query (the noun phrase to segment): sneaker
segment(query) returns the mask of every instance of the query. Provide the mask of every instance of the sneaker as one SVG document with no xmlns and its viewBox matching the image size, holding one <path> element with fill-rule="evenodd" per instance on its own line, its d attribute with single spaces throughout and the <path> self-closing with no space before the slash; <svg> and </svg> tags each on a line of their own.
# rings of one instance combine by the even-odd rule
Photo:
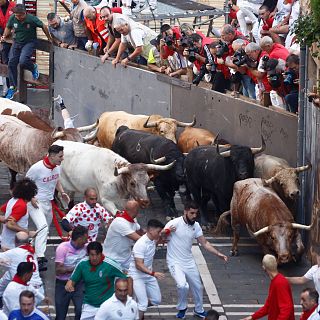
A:
<svg viewBox="0 0 320 320">
<path fill-rule="evenodd" d="M 35 62 L 34 66 L 34 70 L 32 71 L 32 75 L 34 80 L 38 80 L 39 76 L 38 66 Z"/>
<path fill-rule="evenodd" d="M 17 89 L 15 87 L 11 86 L 8 90 L 5 96 L 6 99 L 8 99 L 12 100 L 14 96 L 17 92 Z"/>
<path fill-rule="evenodd" d="M 207 312 L 206 311 L 200 312 L 202 313 L 196 312 L 194 309 L 193 313 L 194 315 L 200 318 L 205 318 L 207 316 Z"/>
<path fill-rule="evenodd" d="M 137 4 L 135 8 L 132 9 L 132 13 L 139 13 L 146 8 L 146 4 Z"/>
<path fill-rule="evenodd" d="M 146 15 L 150 14 L 155 13 L 156 9 L 156 7 L 153 7 L 149 6 L 147 7 L 140 12 L 141 15 Z"/>
<path fill-rule="evenodd" d="M 185 313 L 186 315 L 187 308 L 183 310 L 179 310 L 177 314 L 176 313 L 176 318 L 185 319 L 186 318 Z"/>
<path fill-rule="evenodd" d="M 127 7 L 124 7 L 123 5 L 122 10 L 122 14 L 129 16 L 131 16 L 132 15 L 131 8 Z"/>
<path fill-rule="evenodd" d="M 38 262 L 39 272 L 46 271 L 47 271 L 47 262 L 48 260 L 44 257 L 40 258 L 39 257 Z"/>
</svg>

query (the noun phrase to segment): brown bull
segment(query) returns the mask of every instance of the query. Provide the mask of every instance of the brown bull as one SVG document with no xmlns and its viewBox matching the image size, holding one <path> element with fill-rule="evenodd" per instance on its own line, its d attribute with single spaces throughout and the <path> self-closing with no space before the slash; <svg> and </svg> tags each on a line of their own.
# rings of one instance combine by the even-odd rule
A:
<svg viewBox="0 0 320 320">
<path fill-rule="evenodd" d="M 58 139 L 82 142 L 85 142 L 95 138 L 97 130 L 85 138 L 83 138 L 79 132 L 93 128 L 90 126 L 78 128 L 71 128 L 59 131 L 60 130 L 51 128 L 51 132 L 48 132 L 34 128 L 30 126 L 18 119 L 12 116 L 0 115 L 0 160 L 4 162 L 9 167 L 12 176 L 11 185 L 15 180 L 16 172 L 25 173 L 33 164 L 41 159 L 46 154 L 49 147 L 52 143 Z"/>
<path fill-rule="evenodd" d="M 127 128 L 150 132 L 154 134 L 161 135 L 171 140 L 176 143 L 176 135 L 177 127 L 181 127 L 194 126 L 196 121 L 194 116 L 193 122 L 189 123 L 181 122 L 171 118 L 164 118 L 159 115 L 145 116 L 147 115 L 135 115 L 122 111 L 115 111 L 113 112 L 105 112 L 100 116 L 99 121 L 99 131 L 97 136 L 99 144 L 103 147 L 111 148 L 113 142 L 115 137 L 116 132 L 119 127 L 123 125 L 129 127 Z"/>
<path fill-rule="evenodd" d="M 246 226 L 250 234 L 254 236 L 262 247 L 264 253 L 271 253 L 276 255 L 279 263 L 287 263 L 293 259 L 297 259 L 302 255 L 304 248 L 298 229 L 310 230 L 311 226 L 308 226 L 295 223 L 292 215 L 290 211 L 273 189 L 264 186 L 262 179 L 253 178 L 239 181 L 234 184 L 233 196 L 231 202 L 230 211 L 225 212 L 220 218 L 218 223 L 217 230 L 221 231 L 223 226 L 226 222 L 226 216 L 231 213 L 231 224 L 233 231 L 233 243 L 231 253 L 235 256 L 238 252 L 238 245 L 240 230 L 240 226 Z M 292 248 L 295 248 L 295 252 L 292 252 Z"/>
<path fill-rule="evenodd" d="M 189 153 L 190 151 L 198 146 L 203 145 L 210 145 L 215 143 L 219 143 L 221 145 L 229 144 L 225 140 L 217 139 L 218 135 L 216 135 L 208 130 L 200 128 L 198 128 L 186 127 L 182 132 L 179 137 L 177 143 L 178 147 L 182 153 Z"/>
</svg>

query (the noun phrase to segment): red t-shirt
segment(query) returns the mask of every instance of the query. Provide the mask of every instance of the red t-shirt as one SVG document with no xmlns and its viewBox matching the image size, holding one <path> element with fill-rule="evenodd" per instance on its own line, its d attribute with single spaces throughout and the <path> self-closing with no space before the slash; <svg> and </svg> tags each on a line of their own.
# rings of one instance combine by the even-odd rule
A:
<svg viewBox="0 0 320 320">
<path fill-rule="evenodd" d="M 271 92 L 269 91 L 273 90 L 267 78 L 267 74 L 265 74 L 262 79 L 257 80 L 259 81 L 263 84 L 264 88 L 263 92 Z M 258 66 L 259 64 L 261 59 L 265 56 L 269 56 L 269 54 L 267 52 L 263 51 L 262 50 L 258 58 Z"/>
<path fill-rule="evenodd" d="M 22 199 L 17 199 L 13 206 L 12 207 L 11 212 L 9 215 L 9 217 L 11 217 L 15 219 L 15 221 L 19 221 L 23 216 L 27 214 L 27 203 Z M 0 211 L 5 212 L 6 212 L 7 208 L 8 201 L 3 205 L 0 207 Z"/>
<path fill-rule="evenodd" d="M 289 54 L 289 51 L 283 45 L 276 43 L 274 43 L 272 47 L 272 49 L 270 53 L 269 54 L 270 58 L 277 59 L 281 59 L 285 61 L 286 61 L 287 58 Z"/>
<path fill-rule="evenodd" d="M 266 301 L 263 307 L 262 307 L 256 312 L 252 316 L 253 320 L 261 318 L 268 315 L 268 320 L 295 320 L 294 311 L 294 307 L 291 289 L 290 285 L 287 279 L 283 275 L 279 273 L 272 279 L 270 284 L 268 296 Z"/>
<path fill-rule="evenodd" d="M 166 45 L 164 45 L 163 50 L 164 52 L 162 56 L 163 59 L 167 59 L 168 57 L 173 55 L 175 51 L 170 47 L 169 47 Z M 178 40 L 182 37 L 180 30 L 181 29 L 177 26 L 173 26 L 172 29 L 175 39 Z"/>
<path fill-rule="evenodd" d="M 272 18 L 268 18 L 267 20 L 263 20 L 263 23 L 262 30 L 268 31 L 271 27 L 272 28 L 274 17 L 270 17 Z"/>
</svg>

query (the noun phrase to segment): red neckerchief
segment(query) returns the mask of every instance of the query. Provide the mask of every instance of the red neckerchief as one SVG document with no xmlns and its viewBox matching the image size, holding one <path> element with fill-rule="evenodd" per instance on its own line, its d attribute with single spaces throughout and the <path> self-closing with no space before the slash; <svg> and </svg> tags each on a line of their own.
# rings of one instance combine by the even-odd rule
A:
<svg viewBox="0 0 320 320">
<path fill-rule="evenodd" d="M 126 210 L 122 210 L 124 211 L 119 211 L 116 213 L 116 217 L 120 217 L 123 218 L 128 221 L 132 223 L 135 223 L 134 219 L 130 216 Z"/>
<path fill-rule="evenodd" d="M 102 253 L 102 256 L 98 264 L 98 265 L 95 266 L 91 265 L 90 260 L 89 261 L 89 262 L 91 266 L 90 272 L 95 272 L 96 271 L 96 267 L 100 265 L 104 260 L 105 257 Z"/>
<path fill-rule="evenodd" d="M 44 157 L 43 160 L 44 165 L 48 168 L 52 170 L 57 166 L 53 164 L 52 164 L 49 159 L 48 155 Z"/>
<path fill-rule="evenodd" d="M 33 246 L 29 244 L 25 244 L 27 245 L 22 245 L 18 247 L 23 249 L 26 250 L 32 254 L 36 253 L 35 252 L 35 250 Z"/>
<path fill-rule="evenodd" d="M 20 284 L 27 286 L 27 283 L 25 282 L 16 274 L 13 278 L 12 281 L 13 281 Z"/>
<path fill-rule="evenodd" d="M 302 313 L 300 319 L 301 320 L 307 320 L 317 307 L 319 305 L 316 305 L 311 309 Z"/>
</svg>

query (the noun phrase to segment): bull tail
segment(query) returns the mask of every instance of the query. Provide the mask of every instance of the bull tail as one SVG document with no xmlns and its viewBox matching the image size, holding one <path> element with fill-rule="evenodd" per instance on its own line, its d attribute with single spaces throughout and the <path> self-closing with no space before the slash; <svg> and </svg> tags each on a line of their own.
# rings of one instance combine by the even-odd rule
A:
<svg viewBox="0 0 320 320">
<path fill-rule="evenodd" d="M 214 233 L 219 235 L 225 233 L 226 230 L 229 225 L 229 222 L 227 218 L 231 213 L 230 209 L 229 211 L 224 212 L 219 218 L 216 228 L 214 229 Z"/>
</svg>

